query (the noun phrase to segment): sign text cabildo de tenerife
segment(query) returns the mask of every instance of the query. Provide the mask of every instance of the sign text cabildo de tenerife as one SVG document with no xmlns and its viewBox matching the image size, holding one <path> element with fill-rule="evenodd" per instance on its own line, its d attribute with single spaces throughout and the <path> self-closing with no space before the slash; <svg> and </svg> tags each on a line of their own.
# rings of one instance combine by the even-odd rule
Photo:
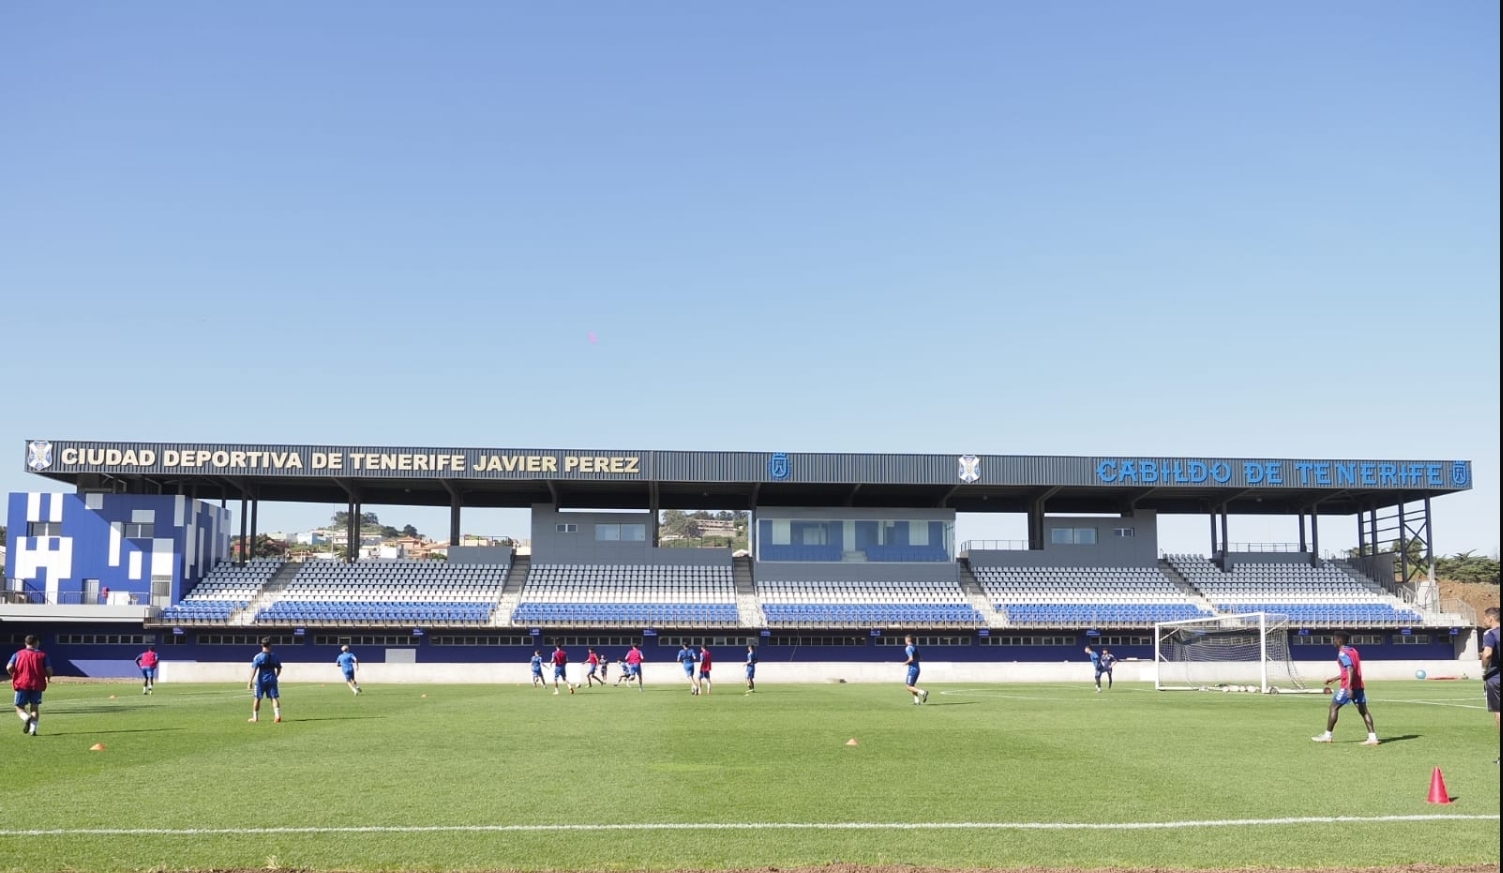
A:
<svg viewBox="0 0 1503 873">
<path fill-rule="evenodd" d="M 899 455 L 733 452 L 534 450 L 471 448 L 390 448 L 342 446 L 94 442 L 31 440 L 26 442 L 26 469 L 43 475 L 119 474 L 123 475 L 309 477 L 547 480 L 576 478 L 689 482 L 706 481 L 973 485 L 1198 488 L 1245 488 L 1466 490 L 1472 486 L 1471 462 L 1456 460 L 1247 459 L 1204 457 L 1104 457 L 964 455 Z"/>
</svg>

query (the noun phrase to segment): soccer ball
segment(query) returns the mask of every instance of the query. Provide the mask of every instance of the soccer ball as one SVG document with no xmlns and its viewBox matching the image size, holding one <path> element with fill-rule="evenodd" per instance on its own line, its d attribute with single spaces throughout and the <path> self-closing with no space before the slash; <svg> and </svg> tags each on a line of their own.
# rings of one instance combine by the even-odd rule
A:
<svg viewBox="0 0 1503 873">
<path fill-rule="evenodd" d="M 1427 675 L 1425 670 L 1422 669 L 1415 672 L 1415 679 L 1422 680 L 1426 679 Z"/>
</svg>

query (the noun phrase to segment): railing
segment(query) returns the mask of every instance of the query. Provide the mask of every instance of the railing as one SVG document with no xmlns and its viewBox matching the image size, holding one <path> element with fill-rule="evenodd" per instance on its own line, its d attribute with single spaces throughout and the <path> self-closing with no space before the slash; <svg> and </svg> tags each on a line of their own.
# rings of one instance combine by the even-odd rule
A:
<svg viewBox="0 0 1503 873">
<path fill-rule="evenodd" d="M 0 591 L 0 603 L 19 605 L 66 605 L 70 606 L 95 605 L 106 605 L 101 595 L 88 596 L 83 592 L 74 591 L 58 592 L 50 595 L 45 591 L 29 589 Z"/>
<path fill-rule="evenodd" d="M 970 540 L 962 543 L 959 550 L 962 554 L 972 551 L 992 551 L 1029 550 L 1029 544 L 1027 540 Z"/>
<path fill-rule="evenodd" d="M 1274 543 L 1232 542 L 1227 545 L 1227 551 L 1238 552 L 1277 553 L 1298 553 L 1308 551 L 1307 549 L 1303 549 L 1296 543 Z"/>
</svg>

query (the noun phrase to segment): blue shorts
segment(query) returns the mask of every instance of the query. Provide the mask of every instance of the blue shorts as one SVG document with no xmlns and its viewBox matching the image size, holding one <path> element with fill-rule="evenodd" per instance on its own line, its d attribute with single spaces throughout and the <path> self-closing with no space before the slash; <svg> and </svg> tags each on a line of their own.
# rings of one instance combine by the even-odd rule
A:
<svg viewBox="0 0 1503 873">
<path fill-rule="evenodd" d="M 587 675 L 591 676 L 596 675 L 597 671 L 597 666 L 592 664 L 588 668 Z"/>
<path fill-rule="evenodd" d="M 1360 689 L 1351 694 L 1345 689 L 1338 688 L 1333 695 L 1332 702 L 1333 706 L 1340 707 L 1350 703 L 1365 706 L 1366 704 L 1365 689 Z"/>
<path fill-rule="evenodd" d="M 264 697 L 269 698 L 274 700 L 279 699 L 279 690 L 277 681 L 274 680 L 269 682 L 260 682 L 255 685 L 255 696 L 258 700 Z"/>
<path fill-rule="evenodd" d="M 553 674 L 555 679 L 566 679 L 566 667 L 563 665 L 557 665 L 554 667 Z"/>
<path fill-rule="evenodd" d="M 704 669 L 699 672 L 699 678 L 703 680 L 709 680 L 711 676 L 710 670 Z"/>
<path fill-rule="evenodd" d="M 906 685 L 911 686 L 909 687 L 916 685 L 920 674 L 920 668 L 916 665 L 908 667 L 906 678 Z"/>
<path fill-rule="evenodd" d="M 541 669 L 536 669 L 531 671 L 531 675 L 535 678 L 543 679 L 543 675 Z"/>
<path fill-rule="evenodd" d="M 685 663 L 683 666 L 684 671 L 686 676 L 692 678 L 694 674 L 694 665 L 691 663 Z"/>
<path fill-rule="evenodd" d="M 157 667 L 142 667 L 141 672 L 144 679 L 155 679 L 157 675 Z"/>
<path fill-rule="evenodd" d="M 43 698 L 43 691 L 16 690 L 14 697 L 14 706 L 19 707 L 30 705 L 41 706 Z"/>
<path fill-rule="evenodd" d="M 640 676 L 640 664 L 628 664 L 627 666 L 628 676 L 635 677 Z"/>
<path fill-rule="evenodd" d="M 343 670 L 343 674 L 347 682 L 348 681 L 353 681 L 355 677 L 355 672 L 353 669 Z"/>
<path fill-rule="evenodd" d="M 746 678 L 750 679 L 754 678 L 755 674 L 755 665 L 747 665 L 745 669 Z"/>
</svg>

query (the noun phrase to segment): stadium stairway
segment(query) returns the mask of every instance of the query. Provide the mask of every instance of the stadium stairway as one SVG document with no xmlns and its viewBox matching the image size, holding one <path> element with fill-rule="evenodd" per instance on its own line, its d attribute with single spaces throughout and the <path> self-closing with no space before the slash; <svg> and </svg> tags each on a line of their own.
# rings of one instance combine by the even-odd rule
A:
<svg viewBox="0 0 1503 873">
<path fill-rule="evenodd" d="M 246 626 L 254 624 L 255 618 L 261 610 L 271 606 L 302 568 L 303 563 L 294 561 L 288 561 L 282 565 L 263 587 L 256 597 L 252 598 L 246 606 L 229 617 L 228 624 Z"/>
<path fill-rule="evenodd" d="M 523 591 L 530 573 L 531 556 L 514 554 L 506 580 L 498 603 L 492 615 L 491 626 L 510 627 L 513 623 L 511 618 L 520 604 Z"/>
<path fill-rule="evenodd" d="M 733 556 L 733 582 L 735 587 L 736 603 L 740 623 L 744 627 L 762 628 L 767 626 L 767 621 L 757 596 L 751 556 Z"/>
<path fill-rule="evenodd" d="M 1008 618 L 1006 612 L 998 609 L 989 600 L 973 572 L 968 558 L 963 557 L 958 560 L 958 580 L 974 609 L 985 619 L 989 628 L 1002 628 L 1008 626 Z"/>
<path fill-rule="evenodd" d="M 1216 614 L 1217 610 L 1209 600 L 1177 570 L 1166 559 L 1160 558 L 1158 562 L 1159 568 L 1165 577 L 1170 581 L 1201 609 L 1209 613 Z"/>
</svg>

